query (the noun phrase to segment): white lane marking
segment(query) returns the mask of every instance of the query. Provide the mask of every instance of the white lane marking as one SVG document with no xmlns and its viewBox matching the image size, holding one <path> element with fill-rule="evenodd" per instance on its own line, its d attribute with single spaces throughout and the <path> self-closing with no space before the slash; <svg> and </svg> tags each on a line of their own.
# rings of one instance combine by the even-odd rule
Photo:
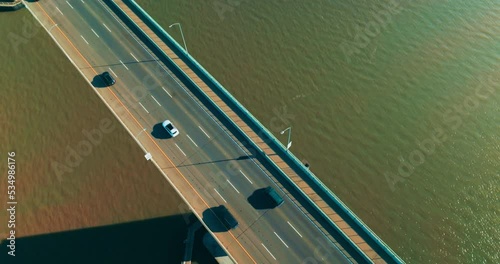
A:
<svg viewBox="0 0 500 264">
<path fill-rule="evenodd" d="M 110 32 L 112 31 L 103 23 L 103 26 Z"/>
<path fill-rule="evenodd" d="M 145 111 L 149 114 L 149 111 L 143 106 L 141 102 L 139 102 L 139 103 Z"/>
<path fill-rule="evenodd" d="M 214 188 L 215 192 L 219 195 L 224 202 L 227 203 L 227 202 L 218 191 Z"/>
<path fill-rule="evenodd" d="M 114 75 L 117 77 L 119 76 L 110 68 L 108 68 L 113 74 Z"/>
<path fill-rule="evenodd" d="M 289 247 L 282 239 L 275 231 L 274 233 L 286 247 L 289 248 Z"/>
<path fill-rule="evenodd" d="M 172 99 L 172 95 L 163 87 L 162 88 Z"/>
<path fill-rule="evenodd" d="M 197 148 L 198 146 L 188 134 L 186 134 L 187 136 L 192 142 Z"/>
<path fill-rule="evenodd" d="M 198 126 L 203 133 L 209 138 L 211 137 L 203 130 L 201 126 Z"/>
<path fill-rule="evenodd" d="M 138 63 L 139 61 L 131 52 L 130 54 Z"/>
<path fill-rule="evenodd" d="M 237 193 L 240 193 L 232 183 L 228 180 L 226 181 L 234 188 Z"/>
<path fill-rule="evenodd" d="M 160 106 L 162 105 L 155 99 L 155 96 L 154 98 L 151 94 L 151 96 L 156 103 Z"/>
<path fill-rule="evenodd" d="M 74 9 L 72 5 L 67 1 L 65 2 L 73 9 Z"/>
<path fill-rule="evenodd" d="M 130 69 L 120 60 L 119 60 L 122 65 L 128 70 Z"/>
<path fill-rule="evenodd" d="M 56 9 L 63 15 L 64 15 L 62 11 L 56 6 Z"/>
<path fill-rule="evenodd" d="M 273 258 L 275 261 L 276 259 L 274 256 L 267 248 L 262 242 L 261 244 Z"/>
<path fill-rule="evenodd" d="M 302 238 L 302 236 L 292 224 L 288 221 L 287 222 L 289 226 L 290 224 L 290 228 L 291 226 L 293 230 Z"/>
<path fill-rule="evenodd" d="M 177 144 L 178 143 L 175 143 L 176 147 L 181 151 L 184 156 L 187 156 Z"/>
<path fill-rule="evenodd" d="M 85 38 L 81 35 L 81 38 L 88 44 L 89 44 Z"/>
<path fill-rule="evenodd" d="M 99 38 L 100 38 L 98 34 L 92 29 L 91 29 L 94 34 Z"/>
<path fill-rule="evenodd" d="M 252 184 L 253 184 L 251 180 L 240 170 L 239 170 L 242 175 Z"/>
</svg>

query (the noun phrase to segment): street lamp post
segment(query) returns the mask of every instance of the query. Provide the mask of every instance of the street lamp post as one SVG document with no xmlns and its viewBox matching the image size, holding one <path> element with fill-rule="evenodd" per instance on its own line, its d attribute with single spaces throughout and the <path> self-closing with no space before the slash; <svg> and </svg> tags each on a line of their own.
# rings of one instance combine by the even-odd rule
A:
<svg viewBox="0 0 500 264">
<path fill-rule="evenodd" d="M 289 127 L 284 130 L 280 132 L 280 134 L 284 134 L 287 130 L 289 130 L 288 137 L 288 141 L 286 149 L 287 153 L 292 144 L 291 139 L 291 131 L 292 127 Z"/>
<path fill-rule="evenodd" d="M 178 25 L 180 29 L 181 34 L 184 45 L 184 50 L 185 48 L 186 53 L 188 53 L 188 51 L 185 40 L 183 33 L 183 31 L 180 23 L 175 23 L 169 26 L 169 28 L 170 28 L 175 25 Z"/>
</svg>

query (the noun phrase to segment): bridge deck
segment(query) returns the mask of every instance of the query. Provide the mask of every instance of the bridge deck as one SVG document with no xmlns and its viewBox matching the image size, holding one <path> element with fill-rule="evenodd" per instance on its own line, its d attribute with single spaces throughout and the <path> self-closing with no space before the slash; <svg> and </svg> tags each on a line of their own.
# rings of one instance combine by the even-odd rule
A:
<svg viewBox="0 0 500 264">
<path fill-rule="evenodd" d="M 160 37 L 141 20 L 128 6 L 123 0 L 115 0 L 115 2 L 163 51 L 166 54 L 195 82 L 204 93 L 210 97 L 212 101 L 216 103 L 232 120 L 235 123 L 253 140 L 265 154 L 269 156 L 281 170 L 287 174 L 290 179 L 305 192 L 316 205 L 323 210 L 324 214 L 331 219 L 332 222 L 363 251 L 365 255 L 375 263 L 386 263 L 381 257 L 354 229 L 317 194 L 309 184 L 305 181 L 266 143 L 264 139 L 260 136 L 243 120 L 196 74 L 182 59 L 178 57 L 174 51 L 162 41 Z M 348 255 L 338 243 L 335 244 Z"/>
</svg>

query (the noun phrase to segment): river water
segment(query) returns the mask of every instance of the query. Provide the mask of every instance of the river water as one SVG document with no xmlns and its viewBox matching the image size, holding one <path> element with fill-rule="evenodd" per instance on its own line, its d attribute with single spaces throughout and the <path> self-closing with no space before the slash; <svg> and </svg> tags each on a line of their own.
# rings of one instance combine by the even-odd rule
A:
<svg viewBox="0 0 500 264">
<path fill-rule="evenodd" d="M 466 0 L 444 1 L 419 0 L 415 1 L 382 0 L 336 1 L 328 0 L 224 1 L 220 0 L 200 1 L 172 0 L 168 1 L 138 0 L 141 5 L 183 46 L 178 27 L 167 28 L 170 24 L 181 22 L 189 52 L 274 134 L 285 144 L 287 139 L 280 131 L 292 125 L 292 151 L 299 159 L 308 161 L 312 171 L 330 188 L 377 234 L 408 263 L 498 263 L 500 259 L 500 197 L 500 129 L 500 1 L 474 1 Z"/>
</svg>

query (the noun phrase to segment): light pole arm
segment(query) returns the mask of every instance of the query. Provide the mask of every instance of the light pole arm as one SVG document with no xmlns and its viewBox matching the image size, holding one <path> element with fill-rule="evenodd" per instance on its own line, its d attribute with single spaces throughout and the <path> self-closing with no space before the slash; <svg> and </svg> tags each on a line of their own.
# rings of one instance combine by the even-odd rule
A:
<svg viewBox="0 0 500 264">
<path fill-rule="evenodd" d="M 188 51 L 187 47 L 183 33 L 182 27 L 180 23 L 175 23 L 169 26 L 169 28 L 170 28 L 175 25 L 178 25 L 180 29 L 181 36 L 183 41 L 185 52 L 188 53 Z"/>
<path fill-rule="evenodd" d="M 181 31 L 181 36 L 183 40 L 184 46 L 186 53 L 188 53 L 188 51 L 187 47 L 183 33 L 183 31 L 180 23 L 179 22 L 180 33 Z"/>
<path fill-rule="evenodd" d="M 284 132 L 288 130 L 288 142 L 286 148 L 287 153 L 289 148 L 290 148 L 291 144 L 291 131 L 292 127 L 289 127 L 284 130 L 280 132 L 280 134 L 284 134 Z"/>
<path fill-rule="evenodd" d="M 290 127 L 288 136 L 288 140 L 287 151 L 290 146 L 291 141 L 291 137 L 292 127 Z"/>
</svg>

